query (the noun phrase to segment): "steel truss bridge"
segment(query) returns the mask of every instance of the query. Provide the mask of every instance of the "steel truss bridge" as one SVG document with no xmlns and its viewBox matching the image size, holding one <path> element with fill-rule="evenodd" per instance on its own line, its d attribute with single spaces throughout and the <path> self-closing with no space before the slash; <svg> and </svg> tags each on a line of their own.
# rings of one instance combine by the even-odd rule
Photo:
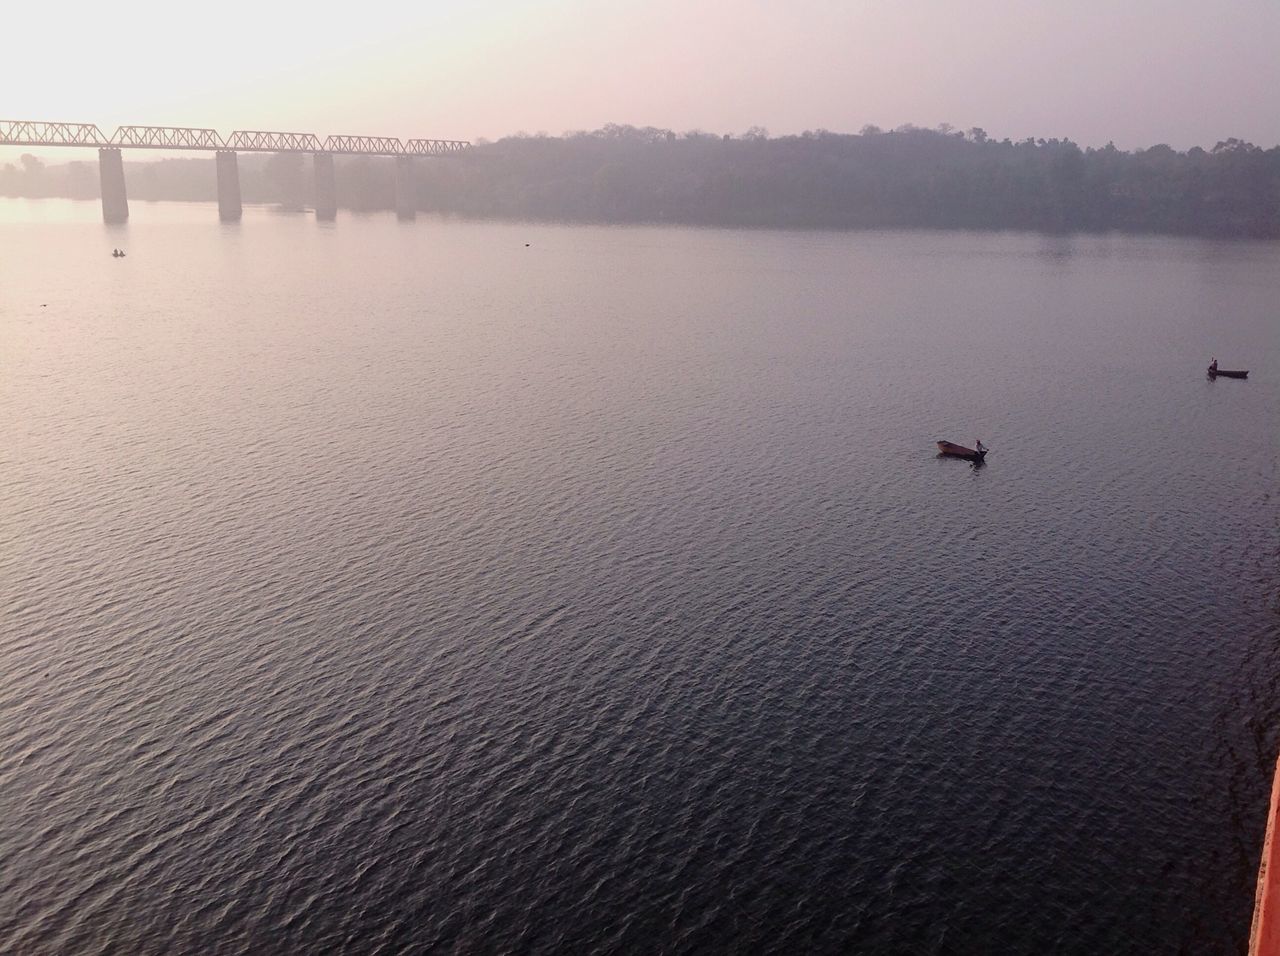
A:
<svg viewBox="0 0 1280 956">
<path fill-rule="evenodd" d="M 237 130 L 224 138 L 215 129 L 159 126 L 121 126 L 109 137 L 94 124 L 12 120 L 0 120 L 0 146 L 135 148 L 158 150 L 264 152 L 300 152 L 382 156 L 437 156 L 464 151 L 472 145 L 468 141 L 435 139 L 412 139 L 405 141 L 390 137 L 342 135 L 329 136 L 322 140 L 315 134 L 252 130 Z"/>
<path fill-rule="evenodd" d="M 416 185 L 412 170 L 414 157 L 438 157 L 463 152 L 471 147 L 468 141 L 413 138 L 407 141 L 389 137 L 340 135 L 321 139 L 314 134 L 239 129 L 224 137 L 211 128 L 148 126 L 120 126 L 109 138 L 94 124 L 12 120 L 0 120 L 0 146 L 85 147 L 98 149 L 103 218 L 108 223 L 126 223 L 129 214 L 121 149 L 215 151 L 219 216 L 224 221 L 239 221 L 242 211 L 237 160 L 238 152 L 311 153 L 314 158 L 316 216 L 322 220 L 334 220 L 337 208 L 334 155 L 353 155 L 395 157 L 395 206 L 400 219 L 413 219 L 417 206 Z"/>
</svg>

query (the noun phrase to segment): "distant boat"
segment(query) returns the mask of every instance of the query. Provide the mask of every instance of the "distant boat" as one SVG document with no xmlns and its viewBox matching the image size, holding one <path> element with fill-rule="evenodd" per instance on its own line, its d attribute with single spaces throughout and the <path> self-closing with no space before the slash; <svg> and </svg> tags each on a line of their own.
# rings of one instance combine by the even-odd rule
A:
<svg viewBox="0 0 1280 956">
<path fill-rule="evenodd" d="M 1209 377 L 1225 377 L 1241 379 L 1247 378 L 1248 370 L 1234 370 L 1216 369 L 1211 366 L 1208 370 Z"/>
<path fill-rule="evenodd" d="M 975 462 L 983 461 L 988 450 L 984 446 L 977 450 L 947 441 L 940 440 L 936 442 L 941 455 L 966 459 Z"/>
</svg>

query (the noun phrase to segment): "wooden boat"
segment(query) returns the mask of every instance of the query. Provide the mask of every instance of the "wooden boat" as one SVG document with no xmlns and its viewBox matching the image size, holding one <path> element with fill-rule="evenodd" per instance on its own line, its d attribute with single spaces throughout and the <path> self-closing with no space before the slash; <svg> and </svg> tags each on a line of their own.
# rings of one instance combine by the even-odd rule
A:
<svg viewBox="0 0 1280 956">
<path fill-rule="evenodd" d="M 1208 371 L 1209 377 L 1225 377 L 1241 379 L 1247 378 L 1248 370 L 1234 370 L 1216 369 L 1210 367 Z"/>
<path fill-rule="evenodd" d="M 940 454 L 945 456 L 961 458 L 976 462 L 980 462 L 984 459 L 988 449 L 984 448 L 977 450 L 947 441 L 940 440 L 936 442 Z"/>
</svg>

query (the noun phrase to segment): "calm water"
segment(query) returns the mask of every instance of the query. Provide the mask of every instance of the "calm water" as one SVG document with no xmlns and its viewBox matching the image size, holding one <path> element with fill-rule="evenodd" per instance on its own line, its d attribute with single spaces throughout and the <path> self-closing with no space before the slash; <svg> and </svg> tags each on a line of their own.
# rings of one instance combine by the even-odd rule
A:
<svg viewBox="0 0 1280 956">
<path fill-rule="evenodd" d="M 0 202 L 0 951 L 21 953 L 350 952 L 1239 952 L 1246 938 L 1280 714 L 1280 246 L 1151 238 L 736 232 L 342 218 L 335 226 L 251 208 L 240 226 L 219 226 L 212 207 L 135 204 L 128 228 L 104 228 L 96 204 Z M 934 458 L 934 440 L 990 444 L 986 468 Z M 1205 380 L 1209 355 L 1252 370 L 1249 381 Z"/>
</svg>

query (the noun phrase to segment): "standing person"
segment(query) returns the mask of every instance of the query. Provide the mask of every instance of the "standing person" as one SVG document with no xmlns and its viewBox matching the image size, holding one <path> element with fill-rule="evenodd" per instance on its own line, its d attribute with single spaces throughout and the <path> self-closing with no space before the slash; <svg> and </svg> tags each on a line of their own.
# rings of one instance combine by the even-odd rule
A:
<svg viewBox="0 0 1280 956">
<path fill-rule="evenodd" d="M 1215 372 L 1218 370 L 1218 365 L 1216 357 L 1212 357 L 1209 369 L 1210 371 Z"/>
</svg>

